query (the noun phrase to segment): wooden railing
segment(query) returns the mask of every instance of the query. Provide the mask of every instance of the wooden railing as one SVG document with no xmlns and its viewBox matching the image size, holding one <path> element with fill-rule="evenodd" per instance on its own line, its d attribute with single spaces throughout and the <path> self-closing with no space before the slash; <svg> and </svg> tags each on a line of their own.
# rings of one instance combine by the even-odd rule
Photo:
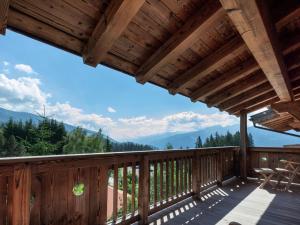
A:
<svg viewBox="0 0 300 225">
<path fill-rule="evenodd" d="M 200 197 L 200 192 L 215 184 L 220 183 L 225 179 L 235 175 L 234 167 L 238 149 L 234 146 L 224 148 L 194 149 L 185 150 L 157 151 L 77 155 L 0 159 L 0 225 L 4 225 L 81 224 L 104 224 L 108 222 L 126 224 L 138 221 L 142 224 L 146 224 L 148 216 L 185 198 L 191 196 Z"/>
<path fill-rule="evenodd" d="M 280 161 L 283 160 L 287 160 L 300 163 L 300 148 L 286 148 L 266 147 L 254 147 L 248 149 L 248 175 L 251 176 L 256 176 L 258 175 L 254 173 L 253 168 L 270 168 L 274 170 L 279 167 L 279 168 L 284 166 L 284 164 Z M 294 182 L 299 183 L 300 183 L 300 180 L 297 176 Z M 276 179 L 276 175 L 274 178 Z"/>
</svg>

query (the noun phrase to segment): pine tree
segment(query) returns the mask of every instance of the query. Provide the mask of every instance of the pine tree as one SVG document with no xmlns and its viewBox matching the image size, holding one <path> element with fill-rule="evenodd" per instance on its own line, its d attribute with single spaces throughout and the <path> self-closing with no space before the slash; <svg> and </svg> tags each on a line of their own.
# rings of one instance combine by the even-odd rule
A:
<svg viewBox="0 0 300 225">
<path fill-rule="evenodd" d="M 196 148 L 202 148 L 203 146 L 202 141 L 200 136 L 198 136 L 196 140 L 195 147 Z"/>
<path fill-rule="evenodd" d="M 173 149 L 173 145 L 171 143 L 167 143 L 165 149 L 166 149 L 168 150 Z"/>
</svg>

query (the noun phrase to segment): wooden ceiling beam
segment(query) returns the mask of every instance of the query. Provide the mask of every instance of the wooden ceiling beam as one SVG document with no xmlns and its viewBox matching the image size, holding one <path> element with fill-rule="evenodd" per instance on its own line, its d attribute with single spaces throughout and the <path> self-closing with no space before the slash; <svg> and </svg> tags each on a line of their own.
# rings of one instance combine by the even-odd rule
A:
<svg viewBox="0 0 300 225">
<path fill-rule="evenodd" d="M 267 82 L 267 80 L 263 73 L 259 70 L 258 72 L 254 74 L 243 80 L 239 81 L 238 85 L 234 85 L 234 84 L 224 90 L 224 89 L 211 96 L 209 96 L 206 100 L 206 102 L 209 107 L 214 106 L 216 106 L 221 103 L 244 92 L 250 90 L 255 87 L 266 82 Z"/>
<path fill-rule="evenodd" d="M 275 96 L 276 98 L 276 94 L 274 90 L 272 90 L 264 94 L 254 98 L 250 100 L 236 106 L 226 111 L 231 114 L 236 114 L 236 113 L 248 108 L 259 104 L 266 101 L 274 98 Z"/>
<path fill-rule="evenodd" d="M 293 116 L 298 120 L 300 120 L 300 101 L 295 101 L 291 102 L 281 102 L 270 105 L 272 106 L 270 107 L 279 113 L 287 112 L 291 114 Z"/>
<path fill-rule="evenodd" d="M 6 31 L 7 23 L 8 19 L 9 5 L 10 0 L 1 0 L 0 3 L 0 34 L 5 35 Z"/>
<path fill-rule="evenodd" d="M 273 103 L 278 102 L 279 100 L 279 99 L 277 96 L 273 98 L 265 101 L 253 106 L 251 106 L 246 109 L 245 108 L 245 112 L 250 113 L 260 109 L 264 107 L 266 107 Z M 240 114 L 240 112 L 238 112 L 234 115 L 239 116 Z"/>
<path fill-rule="evenodd" d="M 179 92 L 185 88 L 190 84 L 198 80 L 202 79 L 221 66 L 227 62 L 231 59 L 239 55 L 247 49 L 247 48 L 243 42 L 238 36 L 230 41 L 213 53 L 206 57 L 193 67 L 182 74 L 178 77 L 172 82 L 168 85 L 168 89 L 171 94 L 175 94 Z"/>
<path fill-rule="evenodd" d="M 101 17 L 94 30 L 85 47 L 83 51 L 83 55 L 84 63 L 95 67 L 102 62 L 108 52 L 116 41 L 127 27 L 130 22 L 145 2 L 145 0 L 113 0 L 110 4 L 103 15 Z"/>
<path fill-rule="evenodd" d="M 266 4 L 266 1 L 232 0 L 219 0 L 226 11 L 254 57 L 275 90 L 279 98 L 283 101 L 289 101 L 293 100 L 293 97 L 287 71 L 276 34 L 274 24 L 272 24 Z"/>
<path fill-rule="evenodd" d="M 264 94 L 273 90 L 272 86 L 270 85 L 268 81 L 246 92 L 241 93 L 241 94 L 229 99 L 228 100 L 223 102 L 218 105 L 218 108 L 222 110 L 222 111 L 226 111 L 229 110 L 234 107 L 245 102 L 257 97 L 260 95 Z"/>
<path fill-rule="evenodd" d="M 191 44 L 198 40 L 202 33 L 208 29 L 217 21 L 224 17 L 225 13 L 220 4 L 220 3 L 214 0 L 210 0 L 205 3 L 201 9 L 197 9 L 195 14 L 191 16 L 189 20 L 174 34 L 158 49 L 156 51 L 138 70 L 136 74 L 136 80 L 140 83 L 144 83 L 150 80 L 162 66 L 171 61 L 174 60 L 188 48 L 189 48 Z"/>
<path fill-rule="evenodd" d="M 238 66 L 224 73 L 217 77 L 217 79 L 207 83 L 203 86 L 192 93 L 191 97 L 192 101 L 204 101 L 206 97 L 214 93 L 239 80 L 260 69 L 256 62 L 252 59 L 250 59 Z"/>
</svg>

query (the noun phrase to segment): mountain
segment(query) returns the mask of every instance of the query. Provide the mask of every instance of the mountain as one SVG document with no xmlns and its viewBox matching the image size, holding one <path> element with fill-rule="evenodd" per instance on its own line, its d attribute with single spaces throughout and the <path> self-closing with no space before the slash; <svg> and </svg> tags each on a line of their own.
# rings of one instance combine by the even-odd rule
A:
<svg viewBox="0 0 300 225">
<path fill-rule="evenodd" d="M 6 122 L 11 118 L 16 121 L 26 121 L 31 119 L 35 125 L 36 124 L 41 120 L 41 117 L 37 115 L 31 113 L 23 112 L 18 112 L 5 109 L 0 107 L 0 124 Z M 73 131 L 77 127 L 66 123 L 64 123 L 66 131 L 69 132 Z M 96 132 L 86 129 L 84 130 L 88 133 L 86 134 L 93 134 Z M 113 139 L 109 137 L 108 138 L 113 142 L 118 142 Z"/>
<path fill-rule="evenodd" d="M 225 127 L 217 126 L 201 129 L 197 131 L 184 133 L 167 133 L 160 135 L 155 135 L 139 138 L 132 141 L 142 144 L 148 144 L 154 146 L 156 146 L 161 149 L 165 147 L 167 143 L 171 143 L 174 148 L 186 147 L 193 148 L 195 145 L 195 140 L 199 135 L 204 143 L 204 140 L 212 134 L 214 134 L 217 132 L 222 135 L 222 134 L 226 134 L 227 131 L 234 133 L 239 130 L 239 126 L 237 125 L 235 126 Z M 254 127 L 249 127 L 248 132 L 252 134 L 254 141 L 254 145 L 264 147 L 268 146 L 273 147 L 280 147 L 287 144 L 295 144 L 300 143 L 300 138 L 290 136 L 269 131 L 262 130 Z"/>
</svg>

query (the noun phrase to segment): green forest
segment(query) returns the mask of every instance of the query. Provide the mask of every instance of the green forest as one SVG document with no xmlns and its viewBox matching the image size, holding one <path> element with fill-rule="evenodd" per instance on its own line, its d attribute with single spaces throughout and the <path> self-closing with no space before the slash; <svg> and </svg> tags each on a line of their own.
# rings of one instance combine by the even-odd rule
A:
<svg viewBox="0 0 300 225">
<path fill-rule="evenodd" d="M 103 134 L 101 129 L 97 132 L 93 134 L 89 134 L 82 128 L 78 127 L 71 132 L 67 132 L 63 123 L 52 119 L 43 118 L 36 124 L 31 120 L 23 122 L 21 121 L 15 121 L 11 119 L 7 122 L 2 124 L 0 128 L 0 157 L 24 156 L 43 155 L 49 155 L 89 153 L 96 153 L 118 151 L 152 150 L 154 147 L 147 145 L 142 145 L 129 142 L 124 143 L 112 142 L 108 137 Z"/>
</svg>

